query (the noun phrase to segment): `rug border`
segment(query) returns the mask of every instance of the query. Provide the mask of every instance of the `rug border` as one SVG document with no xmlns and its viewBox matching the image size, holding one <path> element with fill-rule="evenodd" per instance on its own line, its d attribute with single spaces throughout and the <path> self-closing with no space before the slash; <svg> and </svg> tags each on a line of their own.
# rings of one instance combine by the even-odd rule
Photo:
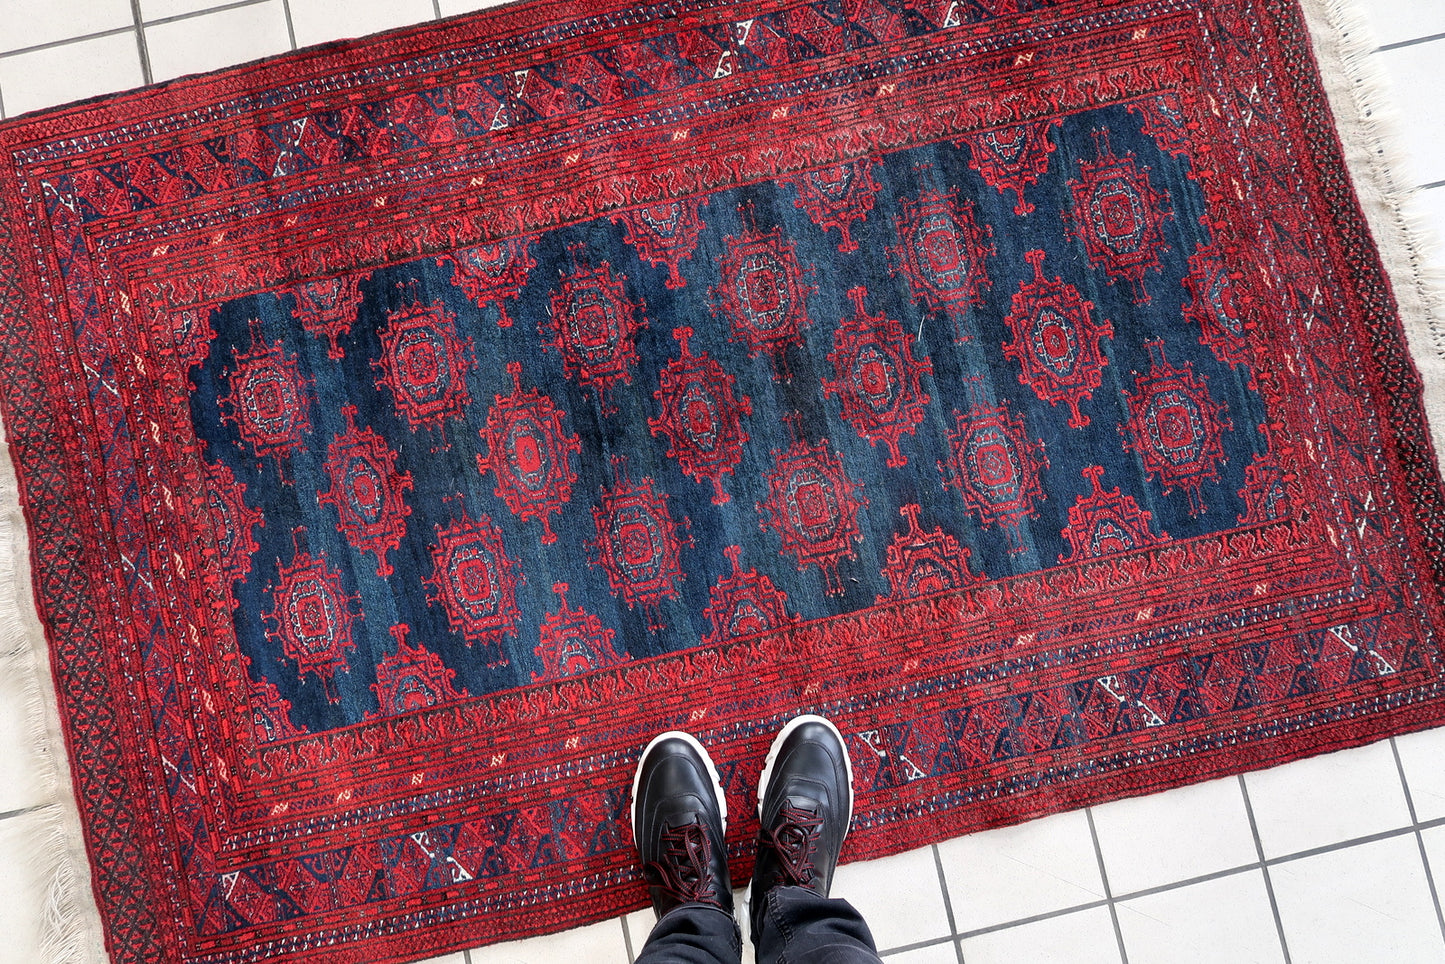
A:
<svg viewBox="0 0 1445 964">
<path fill-rule="evenodd" d="M 1309 38 L 1351 187 L 1393 291 L 1410 358 L 1421 378 L 1424 411 L 1436 456 L 1445 449 L 1445 286 L 1440 275 L 1427 267 L 1428 240 L 1408 208 L 1414 189 L 1401 183 L 1403 157 L 1393 116 L 1375 106 L 1388 93 L 1381 70 L 1367 58 L 1375 47 L 1369 27 L 1353 0 L 1296 0 L 1309 30 Z M 30 741 L 55 768 L 35 777 L 48 802 L 36 806 L 45 829 L 31 848 L 36 876 L 49 881 L 33 959 L 63 964 L 106 961 L 99 911 L 92 891 L 82 883 L 91 877 L 73 791 L 46 637 L 35 608 L 27 532 L 20 507 L 13 463 L 8 459 L 0 469 L 0 673 L 22 688 Z M 507 4 L 443 22 L 463 33 L 484 20 L 513 26 L 532 25 L 580 4 L 568 0 L 536 0 L 531 4 Z M 319 61 L 345 48 L 393 40 L 435 27 L 435 22 L 405 27 L 359 41 L 337 41 L 274 58 L 292 64 Z M 139 96 L 156 95 L 174 85 L 200 85 L 251 71 L 255 64 L 246 64 L 158 86 Z M 30 122 L 42 113 L 57 114 L 77 108 L 69 105 L 11 119 Z M 7 561 L 13 568 L 13 600 L 3 578 Z M 1020 819 L 1031 817 L 1038 807 L 1027 806 Z M 517 14 L 524 5 L 536 17 Z"/>
</svg>

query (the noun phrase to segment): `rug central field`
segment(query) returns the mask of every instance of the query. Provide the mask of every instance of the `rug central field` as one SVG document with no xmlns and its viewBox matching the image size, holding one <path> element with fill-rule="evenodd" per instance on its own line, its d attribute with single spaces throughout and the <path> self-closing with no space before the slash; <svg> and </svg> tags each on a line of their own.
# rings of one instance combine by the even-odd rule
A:
<svg viewBox="0 0 1445 964">
<path fill-rule="evenodd" d="M 1386 280 L 1350 188 L 1297 7 L 1249 0 L 831 0 L 721 4 L 687 1 L 652 7 L 532 4 L 36 116 L 0 128 L 0 399 L 30 527 L 32 562 L 99 906 L 115 962 L 398 961 L 613 915 L 644 900 L 625 813 L 636 753 L 659 730 L 690 729 L 714 750 L 734 805 L 734 874 L 744 880 L 756 829 L 746 817 L 766 741 L 796 712 L 824 712 L 849 736 L 860 797 L 848 856 L 875 856 L 997 823 L 1267 765 L 1441 721 L 1442 499 L 1416 383 Z"/>
</svg>

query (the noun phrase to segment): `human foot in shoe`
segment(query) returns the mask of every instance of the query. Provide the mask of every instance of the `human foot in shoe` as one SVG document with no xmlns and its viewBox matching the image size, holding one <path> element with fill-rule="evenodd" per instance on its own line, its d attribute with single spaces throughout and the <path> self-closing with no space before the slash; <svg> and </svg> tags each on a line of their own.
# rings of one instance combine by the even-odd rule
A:
<svg viewBox="0 0 1445 964">
<path fill-rule="evenodd" d="M 750 891 L 750 902 L 754 914 L 758 913 L 769 890 L 781 885 L 803 886 L 827 897 L 838 857 L 851 820 L 853 800 L 851 764 L 841 734 L 831 722 L 819 716 L 804 715 L 787 722 L 773 743 L 761 776 L 758 790 L 760 829 L 757 859 Z"/>
<path fill-rule="evenodd" d="M 643 751 L 633 783 L 632 826 L 655 911 L 658 918 L 682 904 L 699 903 L 714 906 L 731 915 L 734 909 L 725 847 L 726 805 L 716 769 L 703 746 L 691 735 L 674 731 L 657 736 Z"/>
</svg>

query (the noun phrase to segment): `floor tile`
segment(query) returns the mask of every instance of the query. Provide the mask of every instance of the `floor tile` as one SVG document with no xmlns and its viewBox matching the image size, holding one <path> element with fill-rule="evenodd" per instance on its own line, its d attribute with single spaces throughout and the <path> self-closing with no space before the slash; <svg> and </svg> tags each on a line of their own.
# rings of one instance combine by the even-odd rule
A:
<svg viewBox="0 0 1445 964">
<path fill-rule="evenodd" d="M 144 81 L 137 44 L 133 31 L 9 56 L 0 56 L 0 90 L 7 117 L 14 117 L 25 112 L 141 85 Z"/>
<path fill-rule="evenodd" d="M 507 0 L 439 0 L 439 8 L 442 16 L 446 17 L 502 5 Z"/>
<path fill-rule="evenodd" d="M 67 40 L 103 31 L 132 25 L 134 21 L 129 0 L 3 0 L 0 4 L 0 23 L 5 27 L 0 32 L 0 52 Z"/>
<path fill-rule="evenodd" d="M 1445 899 L 1445 826 L 1438 826 L 1421 831 L 1421 838 L 1426 850 L 1426 855 L 1438 895 Z"/>
<path fill-rule="evenodd" d="M 619 918 L 547 936 L 487 946 L 469 951 L 472 964 L 556 964 L 560 962 L 586 962 L 590 964 L 629 964 Z"/>
<path fill-rule="evenodd" d="M 336 39 L 357 37 L 392 28 L 432 20 L 436 16 L 431 0 L 290 0 L 290 8 L 297 44 L 303 46 L 320 43 Z"/>
<path fill-rule="evenodd" d="M 646 908 L 626 915 L 627 928 L 632 954 L 634 958 L 641 950 L 656 921 L 656 916 L 650 908 Z"/>
<path fill-rule="evenodd" d="M 962 951 L 966 964 L 1117 964 L 1122 961 L 1108 908 L 1097 907 L 1014 927 L 1010 927 L 962 940 Z"/>
<path fill-rule="evenodd" d="M 1445 945 L 1427 887 L 1417 842 L 1412 833 L 1390 838 L 1274 865 L 1270 872 L 1289 951 L 1294 962 L 1350 962 L 1356 964 L 1445 960 Z"/>
<path fill-rule="evenodd" d="M 1103 899 L 1104 891 L 1084 811 L 1074 811 L 1037 820 L 1018 826 L 983 832 L 941 843 L 939 847 L 957 927 L 963 932 Z"/>
<path fill-rule="evenodd" d="M 1257 862 L 1256 849 L 1238 780 L 1230 778 L 1112 803 L 1093 808 L 1094 821 L 1112 894 L 1119 895 Z"/>
<path fill-rule="evenodd" d="M 153 76 L 158 81 L 243 63 L 266 56 L 287 51 L 290 46 L 282 0 L 269 0 L 264 3 L 222 11 L 148 27 L 146 35 Z"/>
<path fill-rule="evenodd" d="M 1439 272 L 1441 277 L 1445 277 L 1445 185 L 1419 191 L 1411 198 L 1407 210 L 1412 214 L 1425 220 L 1419 241 L 1426 263 L 1432 266 Z"/>
<path fill-rule="evenodd" d="M 888 964 L 958 964 L 958 953 L 954 942 L 950 941 L 912 950 L 880 955 Z"/>
<path fill-rule="evenodd" d="M 1283 964 L 1284 955 L 1261 870 L 1254 870 L 1125 901 L 1118 904 L 1119 922 L 1129 960 L 1175 964 L 1213 964 L 1226 961 L 1232 964 Z"/>
<path fill-rule="evenodd" d="M 1445 129 L 1445 99 L 1438 94 L 1445 85 L 1445 38 L 1425 43 L 1381 52 L 1373 57 L 1390 79 L 1393 88 L 1390 99 L 1399 115 L 1409 118 L 1409 122 L 1398 125 L 1400 140 L 1408 155 L 1410 164 L 1401 171 L 1420 185 L 1445 180 L 1445 152 L 1441 134 Z"/>
<path fill-rule="evenodd" d="M 139 0 L 143 22 L 148 24 L 158 20 L 198 13 L 220 7 L 237 5 L 238 0 Z"/>
<path fill-rule="evenodd" d="M 1417 0 L 1358 0 L 1358 8 L 1368 21 L 1376 44 L 1384 45 L 1445 32 L 1445 4 L 1437 2 L 1421 2 Z"/>
<path fill-rule="evenodd" d="M 879 949 L 888 949 L 948 936 L 950 932 L 937 869 L 931 848 L 924 848 L 880 860 L 840 865 L 835 872 L 830 893 L 846 899 L 860 911 L 867 922 Z"/>
<path fill-rule="evenodd" d="M 1266 857 L 1281 856 L 1405 826 L 1410 822 L 1399 773 L 1388 741 L 1329 754 L 1246 775 L 1245 780 Z"/>
<path fill-rule="evenodd" d="M 1445 727 L 1394 738 L 1417 819 L 1423 822 L 1445 817 Z M 1445 189 L 1440 189 L 1443 215 L 1445 213 Z"/>
</svg>

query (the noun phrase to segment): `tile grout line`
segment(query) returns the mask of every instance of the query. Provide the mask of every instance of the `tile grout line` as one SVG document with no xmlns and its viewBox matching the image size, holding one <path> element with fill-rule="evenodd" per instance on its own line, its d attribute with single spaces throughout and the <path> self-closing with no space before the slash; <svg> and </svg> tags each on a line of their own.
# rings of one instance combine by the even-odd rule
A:
<svg viewBox="0 0 1445 964">
<path fill-rule="evenodd" d="M 952 936 L 946 936 L 884 949 L 877 951 L 879 958 L 884 958 L 899 954 L 908 953 L 917 950 L 940 946 L 947 943 L 954 942 L 956 947 L 956 938 Z"/>
<path fill-rule="evenodd" d="M 281 0 L 284 17 L 287 29 L 290 48 L 293 51 L 297 49 L 296 39 L 290 6 L 290 0 Z"/>
<path fill-rule="evenodd" d="M 463 949 L 463 958 L 464 964 L 473 964 L 472 960 L 470 956 L 470 949 Z"/>
<path fill-rule="evenodd" d="M 267 0 L 234 0 L 234 2 L 220 4 L 216 6 L 197 11 L 193 11 L 145 21 L 144 26 L 148 28 L 156 26 L 165 25 L 246 7 L 258 5 L 267 2 Z"/>
<path fill-rule="evenodd" d="M 1355 846 L 1374 843 L 1417 832 L 1445 826 L 1445 818 L 1438 818 L 1413 825 L 1367 835 L 1332 844 L 1324 845 L 1307 850 L 1267 859 L 1262 862 L 1267 867 L 1274 866 L 1316 856 L 1332 853 Z"/>
<path fill-rule="evenodd" d="M 1441 930 L 1442 939 L 1445 939 L 1445 914 L 1442 910 L 1439 897 L 1422 832 L 1418 828 L 1418 815 L 1395 737 L 1390 737 L 1389 742 L 1399 775 L 1416 841 L 1425 875 L 1427 886 L 1437 917 L 1437 923 Z"/>
<path fill-rule="evenodd" d="M 636 958 L 630 933 L 630 928 L 627 921 L 627 915 L 623 914 L 619 918 L 622 930 L 624 942 L 624 946 L 629 964 L 635 964 Z"/>
<path fill-rule="evenodd" d="M 3 93 L 3 89 L 0 89 L 0 121 L 7 117 L 4 105 Z"/>
<path fill-rule="evenodd" d="M 140 0 L 130 0 L 134 28 L 143 81 L 145 85 L 153 84 L 153 77 L 146 39 L 143 17 L 140 6 Z"/>
<path fill-rule="evenodd" d="M 1244 802 L 1247 817 L 1258 857 L 1268 899 L 1275 924 L 1285 964 L 1292 964 L 1292 961 L 1267 861 L 1262 848 L 1262 842 L 1243 774 L 1239 774 L 1237 778 Z"/>
<path fill-rule="evenodd" d="M 434 20 L 438 20 L 442 19 L 442 16 L 440 8 L 440 0 L 432 0 L 432 5 L 434 16 Z"/>
<path fill-rule="evenodd" d="M 957 940 L 958 931 L 949 893 L 940 852 L 937 845 L 933 843 L 930 847 L 933 856 L 944 906 L 949 933 L 954 940 L 955 954 L 958 964 L 964 964 L 961 942 Z"/>
<path fill-rule="evenodd" d="M 1432 35 L 1394 42 L 1382 45 L 1376 48 L 1376 52 L 1385 52 L 1409 47 L 1445 39 L 1445 33 L 1438 33 Z"/>
<path fill-rule="evenodd" d="M 7 51 L 0 52 L 0 59 L 8 58 L 51 49 L 71 44 L 114 36 L 135 30 L 135 24 L 128 25 L 87 34 L 55 40 Z"/>
<path fill-rule="evenodd" d="M 0 821 L 24 815 L 43 808 L 51 804 L 38 804 L 29 807 L 25 807 L 10 811 L 0 813 Z"/>
<path fill-rule="evenodd" d="M 1422 191 L 1436 189 L 1445 187 L 1445 180 L 1440 180 L 1417 186 L 1417 190 Z"/>
<path fill-rule="evenodd" d="M 1085 807 L 1084 811 L 1095 853 L 1105 897 L 1116 938 L 1122 964 L 1129 964 L 1128 954 L 1124 943 L 1115 900 L 1111 889 L 1091 807 Z"/>
<path fill-rule="evenodd" d="M 1102 899 L 1082 904 L 1069 906 L 1023 918 L 1006 921 L 976 929 L 956 935 L 961 940 L 984 936 L 1017 927 L 1038 923 L 1075 913 L 1106 907 L 1110 901 Z"/>
</svg>

